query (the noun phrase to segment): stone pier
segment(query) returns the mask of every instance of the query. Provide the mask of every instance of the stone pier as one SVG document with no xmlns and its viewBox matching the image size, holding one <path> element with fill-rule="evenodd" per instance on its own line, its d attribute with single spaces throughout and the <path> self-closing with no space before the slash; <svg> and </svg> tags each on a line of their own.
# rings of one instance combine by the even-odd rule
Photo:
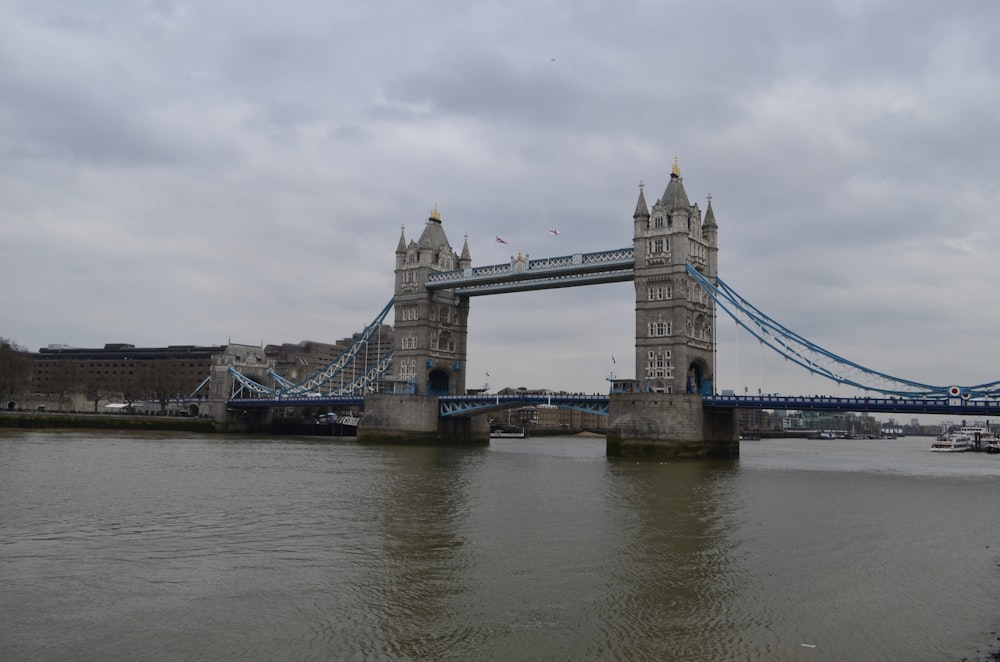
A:
<svg viewBox="0 0 1000 662">
<path fill-rule="evenodd" d="M 437 396 L 425 396 L 406 394 L 367 394 L 365 400 L 365 413 L 358 426 L 358 442 L 461 445 L 489 445 L 489 423 L 486 414 L 464 418 L 440 419 Z"/>
<path fill-rule="evenodd" d="M 613 457 L 655 457 L 667 459 L 682 458 L 733 458 L 739 456 L 739 431 L 735 409 L 707 409 L 703 407 L 701 396 L 693 394 L 643 393 L 613 393 L 610 400 L 606 455 Z"/>
</svg>

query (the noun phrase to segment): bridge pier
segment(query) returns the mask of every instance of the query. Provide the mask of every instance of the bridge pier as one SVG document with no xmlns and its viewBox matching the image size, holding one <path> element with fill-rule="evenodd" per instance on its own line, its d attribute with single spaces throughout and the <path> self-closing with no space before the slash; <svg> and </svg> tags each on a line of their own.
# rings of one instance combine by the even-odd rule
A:
<svg viewBox="0 0 1000 662">
<path fill-rule="evenodd" d="M 468 417 L 440 418 L 438 397 L 403 394 L 368 394 L 365 398 L 365 412 L 358 426 L 358 442 L 402 443 L 407 444 L 489 445 L 489 418 L 484 414 Z"/>
<path fill-rule="evenodd" d="M 735 409 L 704 408 L 701 396 L 693 394 L 642 393 L 613 393 L 610 397 L 606 454 L 610 457 L 656 457 L 665 459 L 684 458 L 734 458 L 739 456 L 739 430 Z"/>
<path fill-rule="evenodd" d="M 227 409 L 225 402 L 220 402 L 217 408 L 215 416 L 216 429 L 223 432 L 240 433 L 256 433 L 269 431 L 273 420 L 273 410 L 269 408 L 249 409 L 242 410 L 238 409 L 232 410 Z"/>
</svg>

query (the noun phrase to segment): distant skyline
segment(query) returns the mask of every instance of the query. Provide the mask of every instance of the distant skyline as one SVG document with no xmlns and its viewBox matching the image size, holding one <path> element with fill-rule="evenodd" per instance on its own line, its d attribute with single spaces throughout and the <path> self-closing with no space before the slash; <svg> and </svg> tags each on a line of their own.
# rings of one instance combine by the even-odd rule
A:
<svg viewBox="0 0 1000 662">
<path fill-rule="evenodd" d="M 454 247 L 468 237 L 474 266 L 502 262 L 519 252 L 542 257 L 629 247 L 640 181 L 651 205 L 665 187 L 676 155 L 690 200 L 705 208 L 709 194 L 719 223 L 719 275 L 768 314 L 820 346 L 882 372 L 927 383 L 970 385 L 1000 379 L 995 337 L 1000 326 L 999 202 L 1000 4 L 986 0 L 950 4 L 899 0 L 744 3 L 621 2 L 385 3 L 245 2 L 10 0 L 0 9 L 0 335 L 27 347 L 190 344 L 332 342 L 361 330 L 392 296 L 394 252 L 401 227 L 415 237 L 435 205 Z M 634 297 L 631 283 L 474 298 L 471 303 L 467 384 L 536 387 L 604 393 L 607 376 L 634 377 Z M 717 388 L 754 392 L 854 394 L 772 357 L 720 315 Z"/>
</svg>

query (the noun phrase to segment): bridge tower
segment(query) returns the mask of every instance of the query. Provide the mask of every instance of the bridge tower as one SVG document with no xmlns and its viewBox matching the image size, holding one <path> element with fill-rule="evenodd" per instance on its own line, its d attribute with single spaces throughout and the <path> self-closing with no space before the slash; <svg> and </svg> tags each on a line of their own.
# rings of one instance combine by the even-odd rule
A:
<svg viewBox="0 0 1000 662">
<path fill-rule="evenodd" d="M 432 290 L 425 287 L 429 274 L 435 271 L 451 271 L 470 267 L 472 263 L 466 236 L 461 255 L 454 252 L 446 236 L 436 205 L 428 219 L 418 240 L 406 243 L 405 226 L 401 231 L 396 257 L 394 306 L 395 318 L 393 361 L 396 382 L 409 382 L 412 394 L 433 396 L 465 394 L 465 364 L 467 349 L 469 298 L 455 295 L 453 290 Z"/>
<path fill-rule="evenodd" d="M 469 297 L 456 295 L 453 289 L 430 289 L 425 286 L 431 273 L 472 268 L 467 236 L 460 255 L 455 252 L 446 236 L 436 205 L 417 240 L 407 241 L 403 227 L 396 251 L 394 300 L 395 326 L 393 346 L 393 374 L 382 381 L 394 383 L 394 393 L 369 393 L 365 399 L 365 414 L 358 428 L 358 440 L 364 442 L 488 444 L 489 424 L 485 415 L 456 419 L 439 419 L 438 396 L 465 395 Z"/>
<path fill-rule="evenodd" d="M 710 197 L 703 217 L 698 205 L 689 202 L 676 158 L 664 194 L 648 209 L 642 183 L 633 217 L 634 279 L 636 301 L 635 380 L 618 380 L 610 399 L 607 450 L 609 456 L 640 455 L 671 457 L 738 456 L 738 430 L 734 410 L 710 410 L 703 407 L 702 396 L 713 392 L 716 353 L 715 304 L 687 272 L 687 263 L 715 282 L 718 268 L 718 230 Z"/>
<path fill-rule="evenodd" d="M 661 198 L 648 211 L 642 185 L 633 218 L 634 233 L 636 316 L 636 390 L 642 392 L 711 394 L 715 368 L 714 303 L 688 274 L 686 268 L 688 262 L 714 282 L 717 274 L 717 228 L 710 196 L 704 218 L 697 204 L 690 204 L 676 159 L 669 180 Z"/>
</svg>

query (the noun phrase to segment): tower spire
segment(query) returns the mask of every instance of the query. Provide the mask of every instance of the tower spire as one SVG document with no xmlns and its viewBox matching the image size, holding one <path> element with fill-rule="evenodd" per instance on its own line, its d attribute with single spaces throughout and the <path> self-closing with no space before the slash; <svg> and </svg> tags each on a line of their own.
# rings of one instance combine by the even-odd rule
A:
<svg viewBox="0 0 1000 662">
<path fill-rule="evenodd" d="M 640 179 L 639 188 L 640 189 L 635 211 L 633 217 L 634 220 L 643 219 L 648 219 L 650 215 L 647 204 L 644 197 L 644 183 Z"/>
</svg>

